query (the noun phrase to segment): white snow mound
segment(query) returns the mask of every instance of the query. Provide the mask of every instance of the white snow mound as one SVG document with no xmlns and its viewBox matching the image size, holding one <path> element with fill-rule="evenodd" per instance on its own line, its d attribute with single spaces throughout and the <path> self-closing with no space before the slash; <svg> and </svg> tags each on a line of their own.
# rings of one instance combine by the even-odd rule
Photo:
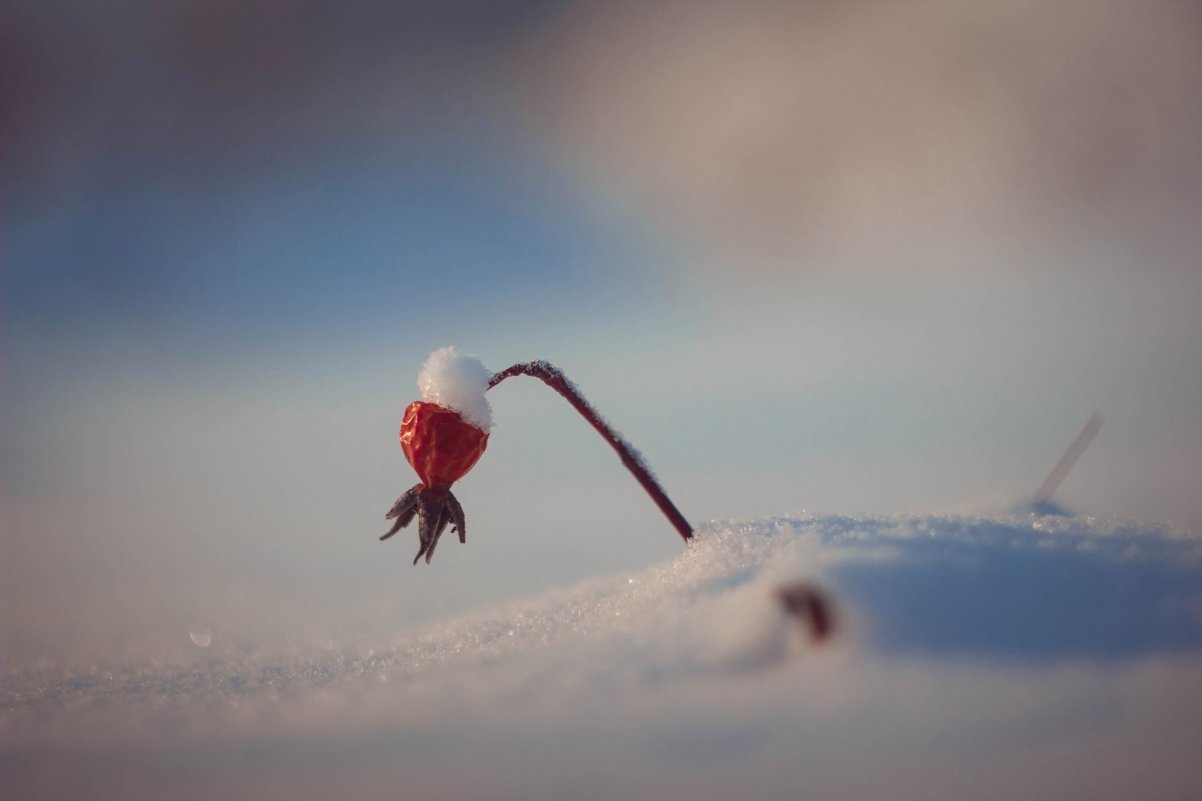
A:
<svg viewBox="0 0 1202 801">
<path fill-rule="evenodd" d="M 433 403 L 456 412 L 471 424 L 485 431 L 490 431 L 492 427 L 492 410 L 485 396 L 492 373 L 477 357 L 458 354 L 452 345 L 432 352 L 419 372 L 417 383 L 422 401 Z"/>
<path fill-rule="evenodd" d="M 38 668 L 0 675 L 0 749 L 14 797 L 281 798 L 388 797 L 480 799 L 667 799 L 788 798 L 1008 799 L 1016 796 L 1072 801 L 1131 798 L 1130 753 L 1153 766 L 1139 776 L 1141 798 L 1197 797 L 1202 783 L 1194 710 L 1202 704 L 1202 535 L 1166 525 L 1058 517 L 801 516 L 702 525 L 695 543 L 661 564 L 499 604 L 391 636 L 372 636 L 280 655 L 215 642 L 191 665 L 146 661 L 63 674 Z M 836 605 L 834 641 L 815 647 L 774 599 L 781 583 L 801 580 L 823 588 Z M 444 567 L 441 580 L 450 588 L 465 577 Z M 61 766 L 82 757 L 86 768 L 64 774 Z"/>
</svg>

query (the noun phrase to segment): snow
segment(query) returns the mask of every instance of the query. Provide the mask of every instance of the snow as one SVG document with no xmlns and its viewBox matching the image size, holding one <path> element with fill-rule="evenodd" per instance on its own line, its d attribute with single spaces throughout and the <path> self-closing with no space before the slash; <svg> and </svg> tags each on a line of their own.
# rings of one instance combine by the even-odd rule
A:
<svg viewBox="0 0 1202 801">
<path fill-rule="evenodd" d="M 484 394 L 487 390 L 492 373 L 477 357 L 460 355 L 452 345 L 432 352 L 419 372 L 417 383 L 421 399 L 454 411 L 471 424 L 485 431 L 490 431 L 492 427 L 492 410 Z"/>
<path fill-rule="evenodd" d="M 1202 536 L 1172 525 L 1040 517 L 844 516 L 799 515 L 703 525 L 694 544 L 666 562 L 491 607 L 383 640 L 349 641 L 287 654 L 264 654 L 252 647 L 199 649 L 195 664 L 134 663 L 121 670 L 68 673 L 16 671 L 4 680 L 0 759 L 19 797 L 155 797 L 662 798 L 792 797 L 1005 798 L 1197 797 L 1202 771 L 1193 753 L 1201 730 L 1193 712 L 1202 701 Z M 824 588 L 838 603 L 838 631 L 830 646 L 814 646 L 773 599 L 776 588 L 799 579 Z"/>
</svg>

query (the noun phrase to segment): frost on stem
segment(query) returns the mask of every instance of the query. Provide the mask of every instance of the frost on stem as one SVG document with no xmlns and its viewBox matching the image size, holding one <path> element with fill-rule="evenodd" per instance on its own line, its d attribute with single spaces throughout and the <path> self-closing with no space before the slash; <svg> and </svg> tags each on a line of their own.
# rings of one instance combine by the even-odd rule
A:
<svg viewBox="0 0 1202 801">
<path fill-rule="evenodd" d="M 667 496 L 643 458 L 596 410 L 587 400 L 577 386 L 566 377 L 560 369 L 543 360 L 516 364 L 492 376 L 488 383 L 489 390 L 511 376 L 525 375 L 537 378 L 556 391 L 570 403 L 610 445 L 618 454 L 621 461 L 633 475 L 686 542 L 691 541 L 693 535 L 691 526 Z"/>
</svg>

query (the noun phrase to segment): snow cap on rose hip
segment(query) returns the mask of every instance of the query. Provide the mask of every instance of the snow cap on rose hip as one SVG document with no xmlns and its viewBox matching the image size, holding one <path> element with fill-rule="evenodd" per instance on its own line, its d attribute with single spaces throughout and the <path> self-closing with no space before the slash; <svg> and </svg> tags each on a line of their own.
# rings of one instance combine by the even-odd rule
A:
<svg viewBox="0 0 1202 801">
<path fill-rule="evenodd" d="M 484 396 L 493 374 L 475 357 L 461 356 L 451 346 L 432 352 L 419 373 L 418 386 L 422 399 L 412 403 L 405 409 L 399 434 L 400 444 L 407 460 L 421 481 L 400 496 L 385 517 L 395 523 L 380 539 L 387 540 L 417 517 L 420 546 L 413 563 L 424 557 L 429 564 L 439 539 L 449 525 L 462 543 L 466 542 L 465 514 L 450 486 L 471 470 L 486 448 L 492 423 L 491 409 Z"/>
<path fill-rule="evenodd" d="M 452 345 L 433 351 L 419 372 L 417 383 L 421 399 L 455 412 L 472 425 L 486 432 L 492 429 L 492 410 L 485 396 L 492 373 L 477 357 L 458 354 Z"/>
</svg>

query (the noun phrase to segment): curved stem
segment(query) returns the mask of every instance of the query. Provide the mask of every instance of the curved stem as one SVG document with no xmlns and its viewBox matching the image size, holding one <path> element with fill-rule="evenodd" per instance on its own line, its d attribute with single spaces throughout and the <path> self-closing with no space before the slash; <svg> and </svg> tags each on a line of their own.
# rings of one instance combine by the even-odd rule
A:
<svg viewBox="0 0 1202 801">
<path fill-rule="evenodd" d="M 574 384 L 557 368 L 547 362 L 539 360 L 514 365 L 492 376 L 489 382 L 489 390 L 507 378 L 517 375 L 525 375 L 537 378 L 556 391 L 568 401 L 610 445 L 618 454 L 622 462 L 657 505 L 686 543 L 692 540 L 693 532 L 689 523 L 670 500 L 636 450 L 612 428 L 589 403 Z"/>
</svg>

